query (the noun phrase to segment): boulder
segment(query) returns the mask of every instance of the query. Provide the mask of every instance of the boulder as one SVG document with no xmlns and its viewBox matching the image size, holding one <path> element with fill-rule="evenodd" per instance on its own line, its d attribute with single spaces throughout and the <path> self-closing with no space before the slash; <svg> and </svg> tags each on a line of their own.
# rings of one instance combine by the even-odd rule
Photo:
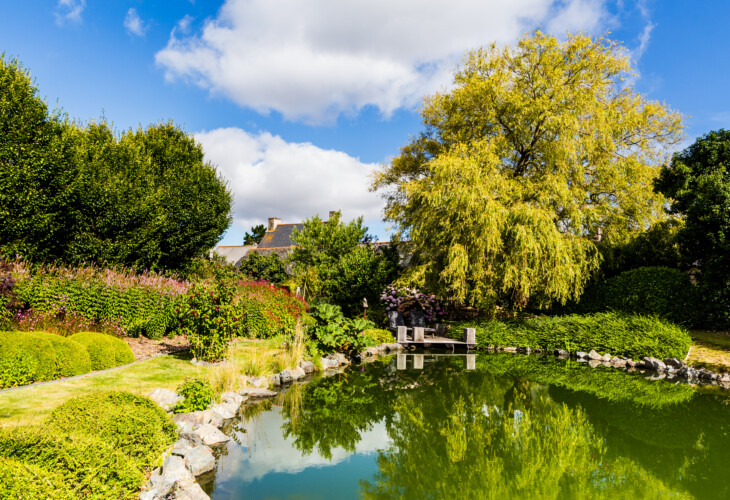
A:
<svg viewBox="0 0 730 500">
<path fill-rule="evenodd" d="M 656 358 L 652 357 L 644 357 L 643 359 L 644 365 L 646 368 L 657 371 L 666 371 L 666 365 L 660 360 Z"/>
<path fill-rule="evenodd" d="M 517 347 L 517 352 L 518 352 L 526 354 L 530 354 L 532 351 L 533 350 L 529 347 L 519 347 L 518 349 Z"/>
<path fill-rule="evenodd" d="M 158 388 L 149 394 L 149 398 L 153 400 L 157 404 L 164 410 L 169 412 L 179 402 L 183 401 L 183 397 L 168 389 Z"/>
<path fill-rule="evenodd" d="M 382 344 L 382 348 L 383 347 L 385 351 L 399 351 L 403 349 L 403 348 L 400 344 L 396 343 L 385 343 L 387 344 Z"/>
<path fill-rule="evenodd" d="M 247 398 L 233 391 L 229 391 L 221 394 L 221 402 L 224 403 L 234 404 L 238 407 L 245 402 Z"/>
<path fill-rule="evenodd" d="M 517 352 L 517 348 L 516 347 L 508 346 L 509 347 L 504 347 L 501 349 L 505 352 L 509 352 L 513 353 Z"/>
<path fill-rule="evenodd" d="M 552 353 L 555 355 L 559 357 L 564 358 L 569 356 L 569 352 L 567 350 L 561 349 L 557 349 Z"/>
<path fill-rule="evenodd" d="M 339 367 L 339 362 L 333 359 L 327 358 L 328 357 L 324 357 L 322 358 L 321 359 L 321 363 L 324 370 L 330 370 L 335 369 Z"/>
<path fill-rule="evenodd" d="M 626 366 L 630 368 L 634 368 L 636 367 L 638 363 L 634 361 L 630 358 L 627 358 L 626 361 Z"/>
<path fill-rule="evenodd" d="M 301 362 L 300 360 L 300 368 L 303 370 L 305 374 L 309 374 L 314 372 L 315 368 L 313 362 L 311 361 L 302 360 Z"/>
<path fill-rule="evenodd" d="M 179 490 L 175 497 L 178 500 L 210 500 L 210 498 L 202 489 L 198 483 L 194 483 L 180 490 Z"/>
<path fill-rule="evenodd" d="M 609 361 L 613 358 L 612 357 L 608 352 L 601 357 L 601 361 L 606 362 L 611 362 Z"/>
<path fill-rule="evenodd" d="M 626 360 L 622 358 L 615 356 L 610 359 L 610 364 L 615 367 L 625 367 L 626 365 Z"/>
<path fill-rule="evenodd" d="M 230 438 L 224 434 L 215 426 L 208 424 L 205 424 L 195 427 L 192 433 L 196 438 L 195 443 L 201 443 L 207 446 L 214 446 L 223 444 L 231 440 Z"/>
<path fill-rule="evenodd" d="M 183 423 L 188 423 L 193 425 L 193 426 L 205 424 L 210 424 L 218 427 L 222 426 L 224 419 L 218 412 L 209 409 L 207 410 L 176 414 L 172 418 L 172 420 L 177 423 L 180 428 Z"/>
<path fill-rule="evenodd" d="M 215 469 L 216 461 L 212 449 L 208 446 L 202 445 L 189 449 L 184 456 L 188 469 L 194 476 L 198 476 L 204 473 L 211 471 Z"/>
<path fill-rule="evenodd" d="M 676 358 L 665 358 L 663 361 L 666 366 L 671 368 L 678 369 L 676 370 L 681 369 L 684 365 L 684 363 L 680 360 Z"/>
<path fill-rule="evenodd" d="M 576 358 L 579 360 L 585 360 L 589 359 L 589 355 L 586 353 L 581 351 L 577 351 L 575 354 Z"/>
<path fill-rule="evenodd" d="M 592 348 L 587 355 L 588 359 L 595 360 L 602 360 L 602 356 L 594 350 Z"/>
<path fill-rule="evenodd" d="M 291 369 L 291 374 L 294 380 L 298 380 L 304 378 L 306 375 L 305 371 L 301 367 L 297 367 L 292 370 Z"/>
<path fill-rule="evenodd" d="M 160 475 L 157 481 L 153 481 L 152 476 L 149 481 L 153 482 L 153 488 L 159 491 L 164 490 L 170 484 L 168 492 L 174 488 L 184 488 L 194 483 L 195 479 L 192 473 L 187 469 L 183 458 L 175 455 L 169 455 L 163 462 Z"/>
<path fill-rule="evenodd" d="M 257 376 L 255 377 L 249 377 L 248 380 L 248 385 L 257 388 L 264 388 L 268 387 L 268 382 L 266 378 L 264 377 Z"/>
<path fill-rule="evenodd" d="M 171 454 L 179 456 L 184 458 L 186 453 L 193 448 L 193 443 L 185 438 L 182 438 L 175 442 L 172 449 Z"/>
<path fill-rule="evenodd" d="M 278 386 L 282 383 L 280 374 L 275 374 L 271 375 L 267 378 L 270 387 L 271 386 Z"/>
<path fill-rule="evenodd" d="M 276 396 L 277 392 L 266 389 L 260 388 L 250 387 L 246 387 L 239 393 L 250 398 L 263 398 Z"/>
<path fill-rule="evenodd" d="M 236 416 L 238 407 L 232 409 L 232 405 L 226 404 L 214 404 L 210 409 L 211 411 L 216 413 L 224 420 L 228 420 L 232 419 Z"/>
</svg>

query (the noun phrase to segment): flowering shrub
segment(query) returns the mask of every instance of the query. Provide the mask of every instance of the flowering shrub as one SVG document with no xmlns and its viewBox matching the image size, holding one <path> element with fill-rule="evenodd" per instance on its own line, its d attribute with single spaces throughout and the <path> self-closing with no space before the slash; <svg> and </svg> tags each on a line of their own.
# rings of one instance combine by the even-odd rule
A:
<svg viewBox="0 0 730 500">
<path fill-rule="evenodd" d="M 310 331 L 312 337 L 317 343 L 317 349 L 323 353 L 335 351 L 352 352 L 358 352 L 370 346 L 374 346 L 380 344 L 372 336 L 363 334 L 375 328 L 372 322 L 362 318 L 356 318 L 352 319 L 344 317 L 339 306 L 321 303 L 311 308 L 310 313 L 314 321 Z"/>
<path fill-rule="evenodd" d="M 96 330 L 117 334 L 125 332 L 132 334 L 142 333 L 160 337 L 173 327 L 175 304 L 190 287 L 190 283 L 149 272 L 138 274 L 128 270 L 108 269 L 92 266 L 74 268 L 53 266 L 46 266 L 32 269 L 22 261 L 9 262 L 11 268 L 13 304 L 5 306 L 14 314 L 14 322 L 23 330 L 50 330 L 65 334 L 81 331 Z"/>
<path fill-rule="evenodd" d="M 422 293 L 417 290 L 395 285 L 388 285 L 381 294 L 381 301 L 385 307 L 386 311 L 400 311 L 407 315 L 414 310 L 420 310 L 424 312 L 424 316 L 427 323 L 432 323 L 441 318 L 444 314 L 436 296 Z"/>
<path fill-rule="evenodd" d="M 237 292 L 241 308 L 246 312 L 243 328 L 241 334 L 249 337 L 264 338 L 270 337 L 281 333 L 286 334 L 293 334 L 297 322 L 306 311 L 307 306 L 304 300 L 287 290 L 278 287 L 265 281 L 244 281 L 238 283 Z"/>
</svg>

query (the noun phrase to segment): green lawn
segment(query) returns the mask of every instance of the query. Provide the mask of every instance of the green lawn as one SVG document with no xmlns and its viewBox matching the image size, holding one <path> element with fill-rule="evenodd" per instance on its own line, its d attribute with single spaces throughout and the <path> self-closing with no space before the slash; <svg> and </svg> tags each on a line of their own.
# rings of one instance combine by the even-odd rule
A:
<svg viewBox="0 0 730 500">
<path fill-rule="evenodd" d="M 697 367 L 705 367 L 711 370 L 721 372 L 730 372 L 730 334 L 726 332 L 696 331 L 691 331 L 693 343 L 687 363 Z"/>
<path fill-rule="evenodd" d="M 217 391 L 237 389 L 242 385 L 241 375 L 266 375 L 291 366 L 302 353 L 293 353 L 280 340 L 273 339 L 264 341 L 239 341 L 231 345 L 229 353 L 230 364 L 222 367 L 198 367 L 190 363 L 191 354 L 185 353 L 156 357 L 110 371 L 44 384 L 35 384 L 8 391 L 0 391 L 0 426 L 40 422 L 55 408 L 69 398 L 109 389 L 123 390 L 142 395 L 147 395 L 156 388 L 175 389 L 186 378 L 204 378 L 210 381 Z"/>
</svg>

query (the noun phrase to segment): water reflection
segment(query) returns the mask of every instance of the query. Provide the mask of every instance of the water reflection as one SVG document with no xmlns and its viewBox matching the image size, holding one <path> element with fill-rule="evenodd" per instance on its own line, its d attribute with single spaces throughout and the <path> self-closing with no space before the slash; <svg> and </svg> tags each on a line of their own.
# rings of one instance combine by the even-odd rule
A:
<svg viewBox="0 0 730 500">
<path fill-rule="evenodd" d="M 228 447 L 227 456 L 221 457 L 215 483 L 208 486 L 213 498 L 555 498 L 725 498 L 730 492 L 724 468 L 730 453 L 726 396 L 702 394 L 685 385 L 646 381 L 639 375 L 582 366 L 570 361 L 504 354 L 461 357 L 418 355 L 397 356 L 352 369 L 339 375 L 291 387 L 276 407 L 238 422 L 236 442 Z"/>
</svg>

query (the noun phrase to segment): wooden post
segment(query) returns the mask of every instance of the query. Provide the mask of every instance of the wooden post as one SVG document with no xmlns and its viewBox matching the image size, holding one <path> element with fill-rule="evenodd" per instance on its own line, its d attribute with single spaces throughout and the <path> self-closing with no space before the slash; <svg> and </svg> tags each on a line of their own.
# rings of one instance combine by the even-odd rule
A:
<svg viewBox="0 0 730 500">
<path fill-rule="evenodd" d="M 406 363 L 407 357 L 406 359 L 406 354 L 402 353 L 398 353 L 397 356 L 397 370 L 405 370 L 406 368 Z"/>
<path fill-rule="evenodd" d="M 464 328 L 463 333 L 463 342 L 464 342 L 471 345 L 476 344 L 475 335 L 475 328 Z"/>
<path fill-rule="evenodd" d="M 397 342 L 399 343 L 403 342 L 407 342 L 407 327 L 405 326 L 398 326 L 397 329 Z"/>
<path fill-rule="evenodd" d="M 466 369 L 469 370 L 473 370 L 475 369 L 476 355 L 474 354 L 467 354 L 466 357 Z"/>
<path fill-rule="evenodd" d="M 422 327 L 414 327 L 413 330 L 413 338 L 414 342 L 423 342 L 425 341 L 424 328 Z"/>
<path fill-rule="evenodd" d="M 422 354 L 415 354 L 413 355 L 414 363 L 414 369 L 423 369 L 424 361 L 424 355 Z"/>
</svg>

